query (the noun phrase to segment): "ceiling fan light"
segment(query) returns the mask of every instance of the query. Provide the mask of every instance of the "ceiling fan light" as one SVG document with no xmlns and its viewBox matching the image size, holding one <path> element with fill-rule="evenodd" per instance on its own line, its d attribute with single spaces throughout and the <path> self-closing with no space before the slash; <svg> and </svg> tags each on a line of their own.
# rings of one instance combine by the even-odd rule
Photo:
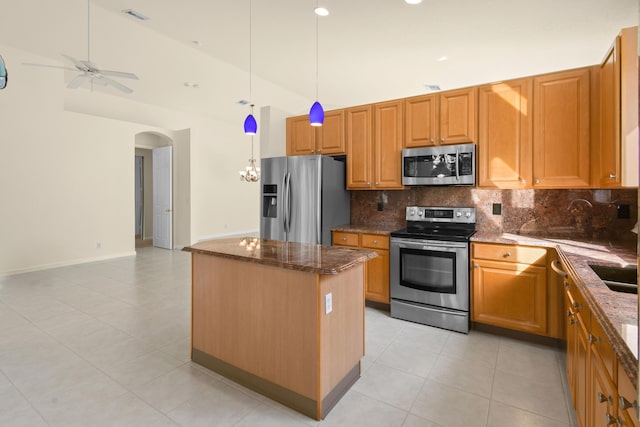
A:
<svg viewBox="0 0 640 427">
<path fill-rule="evenodd" d="M 244 130 L 245 134 L 250 135 L 256 135 L 257 131 L 257 124 L 256 120 L 252 114 L 249 114 L 246 118 L 244 122 Z"/>
<path fill-rule="evenodd" d="M 322 106 L 317 100 L 312 106 L 309 113 L 309 119 L 311 126 L 322 126 L 324 119 L 324 111 Z"/>
<path fill-rule="evenodd" d="M 8 73 L 7 72 L 3 58 L 0 55 L 0 89 L 4 89 L 6 86 Z"/>
</svg>

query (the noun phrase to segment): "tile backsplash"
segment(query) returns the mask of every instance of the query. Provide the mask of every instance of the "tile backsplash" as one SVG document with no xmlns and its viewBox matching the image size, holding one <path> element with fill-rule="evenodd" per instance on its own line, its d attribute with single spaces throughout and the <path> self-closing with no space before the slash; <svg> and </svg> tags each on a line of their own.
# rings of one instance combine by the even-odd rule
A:
<svg viewBox="0 0 640 427">
<path fill-rule="evenodd" d="M 351 224 L 356 225 L 377 225 L 402 228 L 405 224 L 405 207 L 410 206 L 475 206 L 477 210 L 477 230 L 486 231 L 562 237 L 572 237 L 619 240 L 636 240 L 636 235 L 630 232 L 638 219 L 638 188 L 602 190 L 581 189 L 563 190 L 516 190 L 484 189 L 451 186 L 447 187 L 415 187 L 400 191 L 351 191 Z M 623 215 L 627 205 L 629 218 L 619 218 L 619 213 Z M 500 214 L 493 214 L 499 210 Z"/>
</svg>

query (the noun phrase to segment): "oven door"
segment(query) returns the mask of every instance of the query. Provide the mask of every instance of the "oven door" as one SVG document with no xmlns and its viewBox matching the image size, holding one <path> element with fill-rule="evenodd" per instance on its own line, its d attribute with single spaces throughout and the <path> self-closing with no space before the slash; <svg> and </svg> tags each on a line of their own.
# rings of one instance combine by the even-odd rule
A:
<svg viewBox="0 0 640 427">
<path fill-rule="evenodd" d="M 469 311 L 469 244 L 465 242 L 428 241 L 408 239 L 392 238 L 390 252 L 390 295 L 392 299 L 401 300 L 464 311 Z"/>
</svg>

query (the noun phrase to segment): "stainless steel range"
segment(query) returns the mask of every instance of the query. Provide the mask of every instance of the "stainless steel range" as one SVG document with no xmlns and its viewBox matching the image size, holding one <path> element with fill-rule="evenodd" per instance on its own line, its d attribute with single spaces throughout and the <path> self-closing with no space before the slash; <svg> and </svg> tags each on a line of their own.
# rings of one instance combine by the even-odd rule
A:
<svg viewBox="0 0 640 427">
<path fill-rule="evenodd" d="M 402 319 L 465 333 L 469 332 L 469 277 L 470 273 L 469 254 L 469 239 L 475 233 L 476 215 L 475 208 L 430 207 L 406 207 L 407 227 L 391 233 L 390 262 L 390 279 L 391 317 Z"/>
</svg>

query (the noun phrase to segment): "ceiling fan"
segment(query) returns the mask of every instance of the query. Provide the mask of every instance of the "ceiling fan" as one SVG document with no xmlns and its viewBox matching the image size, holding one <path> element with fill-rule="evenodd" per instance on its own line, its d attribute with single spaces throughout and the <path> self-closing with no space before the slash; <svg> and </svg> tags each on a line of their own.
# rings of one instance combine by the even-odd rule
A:
<svg viewBox="0 0 640 427">
<path fill-rule="evenodd" d="M 23 63 L 23 65 L 30 66 L 53 68 L 71 71 L 78 71 L 81 73 L 68 83 L 67 87 L 73 89 L 77 88 L 88 81 L 104 86 L 110 86 L 128 94 L 134 90 L 109 77 L 114 77 L 138 80 L 138 78 L 135 74 L 126 72 L 107 70 L 102 69 L 90 60 L 90 0 L 87 0 L 87 60 L 78 60 L 68 55 L 62 54 L 62 56 L 72 63 L 75 68 L 53 65 L 29 63 Z"/>
</svg>

